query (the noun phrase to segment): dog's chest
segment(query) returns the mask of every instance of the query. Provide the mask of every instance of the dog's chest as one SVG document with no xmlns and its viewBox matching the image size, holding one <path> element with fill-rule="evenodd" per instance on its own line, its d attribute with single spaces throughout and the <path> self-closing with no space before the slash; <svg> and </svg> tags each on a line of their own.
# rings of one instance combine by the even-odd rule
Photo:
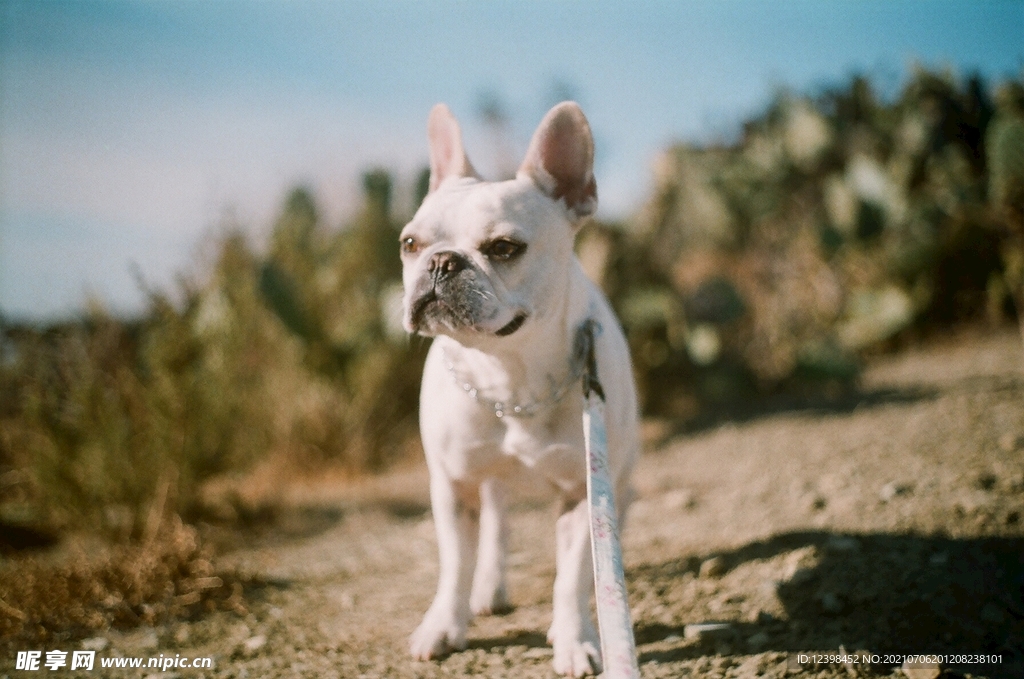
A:
<svg viewBox="0 0 1024 679">
<path fill-rule="evenodd" d="M 495 417 L 493 410 L 477 404 L 457 417 L 446 416 L 436 438 L 427 436 L 429 440 L 437 440 L 440 445 L 427 447 L 435 452 L 451 478 L 466 481 L 480 481 L 489 477 L 504 478 L 516 485 L 524 482 L 534 484 L 538 482 L 551 483 L 567 492 L 574 492 L 585 480 L 582 425 L 582 404 L 572 394 L 550 409 L 528 417 Z"/>
<path fill-rule="evenodd" d="M 585 471 L 582 454 L 583 444 L 581 418 L 569 404 L 559 404 L 552 413 L 530 418 L 507 418 L 499 445 L 502 457 L 515 459 L 522 465 L 541 475 L 560 487 L 573 487 L 578 484 Z"/>
</svg>

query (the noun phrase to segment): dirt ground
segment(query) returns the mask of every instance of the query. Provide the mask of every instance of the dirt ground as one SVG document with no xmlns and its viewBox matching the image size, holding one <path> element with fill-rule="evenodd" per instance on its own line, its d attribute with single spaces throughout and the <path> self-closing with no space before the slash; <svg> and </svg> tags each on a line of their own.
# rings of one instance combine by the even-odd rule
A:
<svg viewBox="0 0 1024 679">
<path fill-rule="evenodd" d="M 964 654 L 961 662 L 946 663 L 948 676 L 1024 677 L 1024 356 L 1016 333 L 966 335 L 871 363 L 856 395 L 816 408 L 775 408 L 697 431 L 674 433 L 671 423 L 647 422 L 649 445 L 634 477 L 638 493 L 623 536 L 628 583 L 643 677 L 832 677 L 901 675 L 898 654 Z M 214 656 L 215 667 L 207 677 L 343 677 L 347 678 L 554 677 L 546 639 L 553 577 L 553 510 L 544 498 L 524 498 L 513 510 L 510 577 L 511 613 L 474 620 L 467 649 L 435 662 L 414 662 L 405 645 L 434 594 L 437 558 L 423 467 L 416 466 L 352 488 L 321 481 L 287 490 L 290 506 L 273 530 L 236 537 L 227 562 L 270 582 L 252 595 L 247 616 L 219 612 L 195 621 L 108 635 L 83 642 L 103 656 Z M 792 664 L 797 653 L 875 653 L 875 664 Z M 137 670 L 95 670 L 79 676 L 140 676 Z M 995 654 L 1001 662 L 976 664 L 971 654 Z M 727 623 L 718 629 L 701 631 L 705 622 Z"/>
</svg>

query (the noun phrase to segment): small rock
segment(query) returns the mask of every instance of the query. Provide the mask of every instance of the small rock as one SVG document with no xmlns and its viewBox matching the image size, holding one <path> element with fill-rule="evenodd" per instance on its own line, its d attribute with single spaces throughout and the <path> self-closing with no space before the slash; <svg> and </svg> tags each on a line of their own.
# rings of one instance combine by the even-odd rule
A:
<svg viewBox="0 0 1024 679">
<path fill-rule="evenodd" d="M 912 664 L 904 661 L 901 670 L 910 679 L 937 679 L 941 671 L 938 664 L 922 664 L 918 663 Z"/>
<path fill-rule="evenodd" d="M 175 631 L 173 635 L 174 642 L 180 645 L 187 643 L 190 637 L 190 631 L 189 627 L 185 625 L 180 625 Z"/>
<path fill-rule="evenodd" d="M 703 640 L 718 637 L 726 634 L 731 631 L 731 626 L 729 623 L 715 622 L 706 622 L 704 623 L 695 623 L 685 625 L 683 635 L 685 639 L 696 639 Z"/>
<path fill-rule="evenodd" d="M 704 561 L 701 565 L 699 571 L 699 577 L 704 579 L 711 578 L 715 578 L 719 577 L 727 571 L 724 559 L 720 557 L 713 557 Z"/>
<path fill-rule="evenodd" d="M 879 493 L 880 499 L 884 502 L 888 502 L 896 497 L 908 495 L 913 491 L 913 485 L 908 483 L 903 483 L 892 481 L 883 486 Z"/>
<path fill-rule="evenodd" d="M 159 638 L 156 631 L 152 629 L 141 630 L 126 640 L 129 646 L 135 649 L 144 650 L 155 649 L 159 644 Z"/>
<path fill-rule="evenodd" d="M 241 650 L 244 655 L 250 656 L 254 655 L 267 644 L 267 637 L 264 635 L 256 635 L 244 641 L 241 646 Z"/>
<path fill-rule="evenodd" d="M 237 642 L 250 638 L 252 635 L 252 631 L 249 626 L 243 622 L 239 622 L 232 626 L 230 630 L 231 637 Z"/>
<path fill-rule="evenodd" d="M 670 634 L 663 639 L 663 643 L 677 643 L 684 638 L 677 634 Z"/>
<path fill-rule="evenodd" d="M 85 650 L 94 651 L 103 651 L 109 646 L 109 639 L 102 637 L 93 637 L 83 640 L 81 643 L 81 648 Z"/>
<path fill-rule="evenodd" d="M 737 677 L 751 678 L 764 675 L 768 665 L 771 661 L 766 658 L 765 655 L 754 655 L 747 658 L 740 663 L 733 675 Z"/>
</svg>

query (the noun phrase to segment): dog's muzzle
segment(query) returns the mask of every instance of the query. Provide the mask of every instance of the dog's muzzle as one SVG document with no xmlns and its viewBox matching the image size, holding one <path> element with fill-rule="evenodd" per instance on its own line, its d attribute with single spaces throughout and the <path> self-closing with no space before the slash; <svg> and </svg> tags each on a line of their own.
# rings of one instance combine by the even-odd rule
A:
<svg viewBox="0 0 1024 679">
<path fill-rule="evenodd" d="M 462 254 L 452 251 L 442 251 L 432 255 L 426 265 L 426 275 L 421 278 L 417 287 L 417 294 L 410 305 L 409 314 L 410 325 L 418 331 L 430 330 L 439 323 L 452 329 L 473 325 L 478 315 L 478 301 L 472 293 L 476 275 L 470 260 Z"/>
<path fill-rule="evenodd" d="M 416 294 L 410 302 L 409 315 L 410 326 L 417 332 L 434 332 L 439 325 L 452 329 L 467 328 L 480 332 L 489 321 L 499 314 L 498 308 L 486 306 L 487 300 L 494 300 L 494 294 L 481 286 L 480 273 L 467 256 L 454 251 L 443 251 L 432 254 L 426 265 L 424 274 L 420 279 L 416 289 Z M 519 311 L 507 324 L 491 332 L 497 336 L 504 337 L 511 335 L 520 329 L 529 317 L 525 312 Z"/>
</svg>

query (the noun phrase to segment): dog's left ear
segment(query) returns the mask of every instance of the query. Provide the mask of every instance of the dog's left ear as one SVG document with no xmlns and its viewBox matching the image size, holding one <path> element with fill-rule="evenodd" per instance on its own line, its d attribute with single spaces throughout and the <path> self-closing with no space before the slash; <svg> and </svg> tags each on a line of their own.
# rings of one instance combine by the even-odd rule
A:
<svg viewBox="0 0 1024 679">
<path fill-rule="evenodd" d="M 563 102 L 550 110 L 540 124 L 534 135 L 518 173 L 527 175 L 547 194 L 556 200 L 564 200 L 566 206 L 577 219 L 594 213 L 597 207 L 597 190 L 593 170 L 594 144 L 589 124 L 578 104 L 574 102 Z"/>
</svg>

